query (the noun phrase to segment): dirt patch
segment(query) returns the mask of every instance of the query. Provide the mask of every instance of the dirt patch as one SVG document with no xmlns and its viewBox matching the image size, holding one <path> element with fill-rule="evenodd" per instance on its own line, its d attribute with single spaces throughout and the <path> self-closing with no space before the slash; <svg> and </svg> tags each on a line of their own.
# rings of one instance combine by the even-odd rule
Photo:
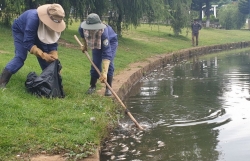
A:
<svg viewBox="0 0 250 161">
<path fill-rule="evenodd" d="M 9 54 L 9 52 L 7 51 L 0 50 L 0 54 Z"/>
<path fill-rule="evenodd" d="M 31 161 L 67 161 L 67 158 L 63 157 L 59 155 L 48 156 L 46 155 L 37 155 L 39 156 L 34 156 L 30 159 L 28 160 Z M 87 158 L 85 158 L 78 161 L 99 161 L 100 157 L 99 159 L 99 149 L 96 149 L 96 151 L 94 155 L 90 156 Z"/>
<path fill-rule="evenodd" d="M 59 44 L 65 47 L 75 49 L 80 49 L 78 48 L 80 47 L 70 43 L 63 39 L 59 39 L 58 44 Z"/>
<path fill-rule="evenodd" d="M 30 159 L 32 160 L 29 161 L 66 161 L 66 159 L 61 157 L 60 155 L 51 156 L 39 155 L 41 156 L 36 156 Z"/>
</svg>

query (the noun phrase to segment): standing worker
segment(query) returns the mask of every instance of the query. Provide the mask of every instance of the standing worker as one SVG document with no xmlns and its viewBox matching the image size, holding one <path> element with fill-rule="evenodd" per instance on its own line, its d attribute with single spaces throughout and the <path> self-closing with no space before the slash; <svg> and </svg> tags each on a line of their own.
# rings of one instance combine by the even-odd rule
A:
<svg viewBox="0 0 250 161">
<path fill-rule="evenodd" d="M 92 51 L 92 56 L 93 62 L 102 73 L 102 74 L 99 78 L 99 74 L 91 64 L 90 76 L 91 74 L 90 86 L 87 92 L 87 94 L 92 94 L 96 89 L 96 84 L 98 79 L 98 77 L 103 84 L 104 80 L 106 80 L 109 85 L 112 86 L 112 83 L 114 71 L 114 57 L 115 57 L 118 44 L 118 40 L 117 35 L 115 32 L 109 25 L 102 23 L 98 15 L 94 13 L 90 13 L 87 17 L 86 21 L 83 21 L 80 26 L 78 30 L 79 34 L 83 38 L 83 42 L 84 46 L 83 45 L 82 52 L 86 52 L 88 47 L 93 50 Z M 106 85 L 105 96 L 111 96 L 112 94 L 108 87 Z"/>
<path fill-rule="evenodd" d="M 199 31 L 200 29 L 201 31 L 202 26 L 198 23 L 197 19 L 194 19 L 194 21 L 191 26 L 192 32 L 192 45 L 195 46 L 195 43 L 197 47 L 198 45 Z M 196 39 L 196 43 L 194 39 L 194 37 Z"/>
<path fill-rule="evenodd" d="M 2 73 L 0 77 L 0 87 L 4 88 L 9 81 L 12 75 L 16 73 L 24 64 L 25 59 L 26 61 L 28 51 L 36 56 L 40 65 L 41 69 L 43 70 L 52 62 L 58 58 L 57 47 L 58 46 L 57 42 L 61 35 L 61 33 L 66 27 L 64 20 L 65 14 L 64 10 L 61 5 L 57 4 L 46 4 L 41 6 L 36 9 L 31 9 L 26 11 L 19 16 L 14 22 L 12 26 L 12 32 L 14 40 L 15 50 L 15 55 L 13 59 L 7 64 Z"/>
</svg>

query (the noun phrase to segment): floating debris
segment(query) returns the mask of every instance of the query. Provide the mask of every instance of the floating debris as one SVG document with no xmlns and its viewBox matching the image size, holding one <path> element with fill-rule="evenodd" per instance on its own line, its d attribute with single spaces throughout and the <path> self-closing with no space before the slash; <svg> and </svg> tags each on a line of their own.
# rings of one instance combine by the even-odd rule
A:
<svg viewBox="0 0 250 161">
<path fill-rule="evenodd" d="M 130 149 L 128 147 L 124 147 L 120 152 L 126 152 Z"/>
<path fill-rule="evenodd" d="M 119 158 L 125 158 L 126 155 L 118 155 L 120 156 L 116 156 Z"/>
<path fill-rule="evenodd" d="M 115 156 L 113 154 L 111 157 L 111 160 L 114 160 L 115 158 Z"/>
<path fill-rule="evenodd" d="M 158 146 L 159 147 L 161 147 L 165 146 L 165 143 L 161 141 L 159 141 L 157 142 Z"/>
<path fill-rule="evenodd" d="M 116 159 L 117 161 L 122 160 L 126 160 L 126 158 L 120 158 Z"/>
<path fill-rule="evenodd" d="M 104 154 L 108 156 L 113 155 L 113 153 L 111 152 L 105 152 Z"/>
<path fill-rule="evenodd" d="M 149 152 L 155 152 L 157 150 L 153 149 L 151 150 L 147 151 Z"/>
</svg>

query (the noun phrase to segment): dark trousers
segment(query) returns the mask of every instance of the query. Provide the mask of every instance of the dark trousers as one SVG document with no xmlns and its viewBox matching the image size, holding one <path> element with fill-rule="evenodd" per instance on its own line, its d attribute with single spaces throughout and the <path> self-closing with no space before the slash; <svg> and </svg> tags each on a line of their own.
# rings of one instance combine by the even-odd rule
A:
<svg viewBox="0 0 250 161">
<path fill-rule="evenodd" d="M 15 54 L 14 58 L 10 61 L 8 63 L 5 68 L 7 70 L 11 73 L 14 74 L 23 66 L 25 61 L 27 57 L 28 52 L 27 49 L 24 48 L 23 40 L 24 38 L 23 33 L 19 32 L 14 32 L 13 30 L 13 35 L 15 50 Z M 50 64 L 46 62 L 46 61 L 42 59 L 37 57 L 37 58 L 42 70 L 43 70 Z"/>
<path fill-rule="evenodd" d="M 198 41 L 199 33 L 192 33 L 192 45 L 195 46 L 195 45 L 198 46 Z"/>
<path fill-rule="evenodd" d="M 95 49 L 93 50 L 92 51 L 92 60 L 93 62 L 97 67 L 100 71 L 101 73 L 102 71 L 102 50 Z M 112 44 L 111 45 L 112 56 L 111 58 L 109 67 L 107 76 L 112 77 L 113 77 L 115 67 L 114 66 L 114 59 L 115 57 L 118 44 L 116 43 Z M 99 75 L 93 66 L 91 64 L 91 68 L 90 73 L 91 77 L 97 78 L 98 80 L 99 76 Z"/>
</svg>

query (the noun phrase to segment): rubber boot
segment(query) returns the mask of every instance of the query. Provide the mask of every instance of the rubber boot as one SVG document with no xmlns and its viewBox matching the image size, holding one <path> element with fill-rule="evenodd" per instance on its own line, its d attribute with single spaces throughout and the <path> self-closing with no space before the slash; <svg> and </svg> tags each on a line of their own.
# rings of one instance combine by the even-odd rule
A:
<svg viewBox="0 0 250 161">
<path fill-rule="evenodd" d="M 1 72 L 3 73 L 0 75 L 0 88 L 5 88 L 10 79 L 12 75 L 12 73 L 5 69 Z"/>
<path fill-rule="evenodd" d="M 107 78 L 107 82 L 110 86 L 111 88 L 112 86 L 112 84 L 113 76 L 108 76 Z M 105 95 L 106 96 L 111 96 L 112 94 L 111 90 L 106 86 Z"/>
<path fill-rule="evenodd" d="M 95 92 L 96 88 L 97 78 L 91 77 L 90 84 L 90 86 L 86 93 L 87 94 L 91 94 Z"/>
</svg>

